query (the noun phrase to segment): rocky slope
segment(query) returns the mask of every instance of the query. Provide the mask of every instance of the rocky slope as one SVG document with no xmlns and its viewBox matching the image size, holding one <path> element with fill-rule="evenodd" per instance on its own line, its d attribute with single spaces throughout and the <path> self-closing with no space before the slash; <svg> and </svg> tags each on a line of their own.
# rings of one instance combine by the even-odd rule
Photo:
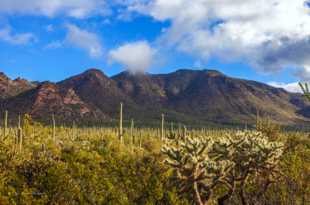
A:
<svg viewBox="0 0 310 205">
<path fill-rule="evenodd" d="M 263 116 L 284 124 L 291 125 L 309 121 L 309 104 L 301 94 L 290 93 L 282 89 L 272 87 L 258 82 L 232 78 L 214 70 L 180 70 L 167 74 L 143 74 L 133 75 L 127 72 L 123 72 L 110 78 L 97 69 L 91 69 L 81 74 L 57 83 L 44 82 L 36 85 L 25 80 L 18 79 L 12 81 L 3 74 L 0 74 L 0 98 L 2 110 L 8 109 L 13 115 L 19 113 L 29 113 L 38 119 L 43 120 L 53 113 L 57 115 L 59 121 L 69 122 L 76 121 L 93 123 L 110 121 L 117 118 L 119 103 L 123 102 L 125 106 L 125 115 L 127 119 L 133 118 L 146 124 L 158 121 L 162 112 L 166 113 L 168 121 L 179 122 L 198 125 L 214 124 L 241 124 L 254 122 L 258 111 Z"/>
<path fill-rule="evenodd" d="M 2 99 L 15 96 L 21 93 L 36 87 L 37 86 L 33 83 L 27 81 L 27 80 L 19 78 L 12 80 L 5 75 L 4 73 L 0 72 L 0 99 Z"/>
</svg>

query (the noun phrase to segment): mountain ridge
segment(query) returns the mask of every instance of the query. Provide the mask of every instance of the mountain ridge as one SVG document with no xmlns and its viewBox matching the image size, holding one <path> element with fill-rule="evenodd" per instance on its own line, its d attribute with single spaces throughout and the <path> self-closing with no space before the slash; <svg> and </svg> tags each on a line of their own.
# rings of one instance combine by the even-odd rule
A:
<svg viewBox="0 0 310 205">
<path fill-rule="evenodd" d="M 270 86 L 266 84 L 250 80 L 246 80 L 230 77 L 216 70 L 201 70 L 181 69 L 171 73 L 163 74 L 132 74 L 126 71 L 110 77 L 104 74 L 101 70 L 92 68 L 82 73 L 58 82 L 43 82 L 34 84 L 26 80 L 11 80 L 0 72 L 0 87 L 3 91 L 0 95 L 1 110 L 8 110 L 13 115 L 28 113 L 38 120 L 48 122 L 47 115 L 56 114 L 61 122 L 69 122 L 76 121 L 86 123 L 111 122 L 116 119 L 119 113 L 119 102 L 125 103 L 124 113 L 128 120 L 132 118 L 146 124 L 160 120 L 161 113 L 166 113 L 168 121 L 199 125 L 212 123 L 225 124 L 237 124 L 254 123 L 257 111 L 281 124 L 292 125 L 309 121 L 309 104 L 301 94 L 287 92 L 283 89 Z M 10 89 L 5 89 L 7 83 Z"/>
</svg>

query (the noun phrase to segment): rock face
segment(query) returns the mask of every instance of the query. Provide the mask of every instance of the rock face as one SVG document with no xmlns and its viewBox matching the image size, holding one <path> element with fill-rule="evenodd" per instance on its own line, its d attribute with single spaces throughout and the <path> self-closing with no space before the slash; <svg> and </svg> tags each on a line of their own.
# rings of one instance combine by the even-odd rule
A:
<svg viewBox="0 0 310 205">
<path fill-rule="evenodd" d="M 78 97 L 73 89 L 61 90 L 56 84 L 48 83 L 44 83 L 40 85 L 34 94 L 34 102 L 29 113 L 34 116 L 43 117 L 47 114 L 57 114 L 58 116 L 62 116 L 67 118 L 74 117 L 85 117 L 92 114 L 92 108 L 82 101 L 79 96 Z"/>
<path fill-rule="evenodd" d="M 21 79 L 11 81 L 4 74 L 0 74 L 0 98 L 2 110 L 7 109 L 13 114 L 22 113 L 29 113 L 36 118 L 44 121 L 50 114 L 57 114 L 58 121 L 69 122 L 75 121 L 92 123 L 112 120 L 118 117 L 119 102 L 123 102 L 125 106 L 125 115 L 128 119 L 133 118 L 145 124 L 149 124 L 158 121 L 162 112 L 167 114 L 166 120 L 198 125 L 215 124 L 240 124 L 254 122 L 258 111 L 262 115 L 284 124 L 291 125 L 309 121 L 309 104 L 301 94 L 295 94 L 257 82 L 231 78 L 215 70 L 179 70 L 174 73 L 153 75 L 149 74 L 140 74 L 134 75 L 127 72 L 123 72 L 110 78 L 97 69 L 91 69 L 81 74 L 57 83 L 44 82 L 37 85 Z"/>
<path fill-rule="evenodd" d="M 89 105 L 81 100 L 79 96 L 77 95 L 73 89 L 64 89 L 60 87 L 56 84 L 48 82 L 43 82 L 36 87 L 20 94 L 14 97 L 7 98 L 2 100 L 2 104 L 3 110 L 9 110 L 11 115 L 15 115 L 27 113 L 36 119 L 43 121 L 48 123 L 50 120 L 53 113 L 60 122 L 68 123 L 76 121 L 87 122 L 92 122 L 87 119 L 91 118 L 108 119 L 101 111 L 96 108 Z"/>
<path fill-rule="evenodd" d="M 12 80 L 5 75 L 4 73 L 0 72 L 0 99 L 2 99 L 15 96 L 21 93 L 31 89 L 35 87 L 35 84 L 31 83 L 26 80 L 19 78 Z"/>
</svg>

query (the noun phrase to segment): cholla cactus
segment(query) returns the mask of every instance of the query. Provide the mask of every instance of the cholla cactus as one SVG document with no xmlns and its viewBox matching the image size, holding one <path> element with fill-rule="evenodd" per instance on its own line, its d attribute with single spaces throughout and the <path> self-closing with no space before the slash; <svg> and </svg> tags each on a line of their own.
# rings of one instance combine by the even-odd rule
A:
<svg viewBox="0 0 310 205">
<path fill-rule="evenodd" d="M 267 137 L 265 137 L 262 133 L 254 131 L 247 131 L 243 132 L 237 132 L 236 137 L 238 138 L 233 144 L 234 148 L 234 152 L 231 159 L 235 163 L 235 167 L 241 176 L 247 173 L 251 174 L 255 172 L 259 173 L 265 170 L 272 172 L 278 163 L 281 156 L 283 152 L 283 144 L 279 142 L 273 142 L 269 141 Z"/>
<path fill-rule="evenodd" d="M 242 204 L 247 204 L 244 190 L 244 186 L 249 176 L 252 175 L 259 176 L 268 174 L 268 183 L 270 183 L 270 179 L 277 171 L 277 165 L 281 156 L 283 151 L 281 143 L 271 142 L 262 133 L 254 131 L 246 131 L 244 132 L 238 132 L 233 136 L 228 136 L 213 140 L 208 137 L 200 137 L 178 136 L 172 133 L 161 151 L 167 156 L 165 162 L 174 169 L 180 188 L 180 194 L 190 193 L 195 203 L 199 205 L 207 203 L 215 187 L 220 184 L 228 187 L 228 192 L 218 199 L 218 203 L 222 204 L 231 197 L 238 184 Z M 258 195 L 263 193 L 258 191 Z"/>
<path fill-rule="evenodd" d="M 244 187 L 250 176 L 255 176 L 258 178 L 264 178 L 265 184 L 261 186 L 262 190 L 257 190 L 257 197 L 260 197 L 267 189 L 274 179 L 271 179 L 278 174 L 278 163 L 283 153 L 283 144 L 281 143 L 269 141 L 268 137 L 263 135 L 261 132 L 253 131 L 246 131 L 242 132 L 237 132 L 233 138 L 228 137 L 225 139 L 220 139 L 215 145 L 213 151 L 218 157 L 231 161 L 234 165 L 234 166 L 230 173 L 222 181 L 224 185 L 226 185 L 229 190 L 228 195 L 224 196 L 225 200 L 229 199 L 233 192 L 235 192 L 237 184 L 239 188 L 239 194 L 242 204 L 248 204 L 246 196 L 245 197 Z M 219 198 L 219 205 L 220 201 L 223 199 Z"/>
<path fill-rule="evenodd" d="M 267 137 L 262 134 L 263 133 L 252 131 L 248 131 L 244 132 L 237 132 L 237 138 L 241 139 L 241 143 L 237 147 L 233 158 L 235 165 L 235 172 L 239 176 L 235 176 L 236 179 L 239 179 L 240 183 L 240 197 L 243 204 L 248 204 L 244 191 L 244 186 L 248 179 L 250 175 L 255 176 L 258 178 L 264 178 L 265 182 L 261 187 L 263 189 L 257 191 L 256 195 L 258 198 L 266 192 L 269 185 L 274 182 L 275 178 L 278 174 L 278 164 L 281 157 L 283 153 L 283 144 L 279 142 L 273 142 L 269 141 Z"/>
<path fill-rule="evenodd" d="M 229 171 L 232 167 L 232 163 L 226 160 L 220 160 L 209 154 L 213 147 L 214 141 L 208 138 L 183 136 L 177 136 L 173 134 L 169 136 L 169 139 L 161 151 L 167 156 L 165 162 L 174 169 L 180 190 L 179 190 L 181 194 L 189 193 L 196 204 L 202 205 L 207 203 L 212 193 L 212 190 Z"/>
</svg>

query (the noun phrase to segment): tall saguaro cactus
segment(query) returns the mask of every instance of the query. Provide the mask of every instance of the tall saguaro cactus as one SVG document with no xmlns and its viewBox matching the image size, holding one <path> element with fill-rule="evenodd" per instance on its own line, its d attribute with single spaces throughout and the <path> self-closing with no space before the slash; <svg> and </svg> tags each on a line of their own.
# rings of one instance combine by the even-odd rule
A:
<svg viewBox="0 0 310 205">
<path fill-rule="evenodd" d="M 52 136 L 55 143 L 56 141 L 56 123 L 55 116 L 56 115 L 52 114 L 52 127 L 53 131 L 52 129 Z"/>
<path fill-rule="evenodd" d="M 133 135 L 134 125 L 134 121 L 132 118 L 131 123 L 131 129 L 130 134 L 131 132 L 130 136 L 131 134 L 131 142 L 133 146 L 135 144 L 134 133 Z"/>
<path fill-rule="evenodd" d="M 172 121 L 170 124 L 170 132 L 173 133 L 174 131 L 174 123 Z"/>
<path fill-rule="evenodd" d="M 18 128 L 21 128 L 21 115 L 19 115 L 18 118 Z"/>
<path fill-rule="evenodd" d="M 22 151 L 23 143 L 23 139 L 22 128 L 18 128 L 17 136 L 19 148 L 20 153 Z"/>
<path fill-rule="evenodd" d="M 164 134 L 165 130 L 164 132 L 165 122 L 165 116 L 163 113 L 161 116 L 161 140 L 164 140 L 165 138 L 165 132 Z"/>
<path fill-rule="evenodd" d="M 19 114 L 18 123 L 17 138 L 17 144 L 19 145 L 19 149 L 20 153 L 22 151 L 23 141 L 23 133 L 21 125 L 21 117 Z"/>
<path fill-rule="evenodd" d="M 8 120 L 8 113 L 7 109 L 4 113 L 3 126 L 3 138 L 5 138 L 7 134 Z"/>
<path fill-rule="evenodd" d="M 119 126 L 119 139 L 121 142 L 122 144 L 123 142 L 123 103 L 120 103 L 120 111 Z"/>
</svg>

